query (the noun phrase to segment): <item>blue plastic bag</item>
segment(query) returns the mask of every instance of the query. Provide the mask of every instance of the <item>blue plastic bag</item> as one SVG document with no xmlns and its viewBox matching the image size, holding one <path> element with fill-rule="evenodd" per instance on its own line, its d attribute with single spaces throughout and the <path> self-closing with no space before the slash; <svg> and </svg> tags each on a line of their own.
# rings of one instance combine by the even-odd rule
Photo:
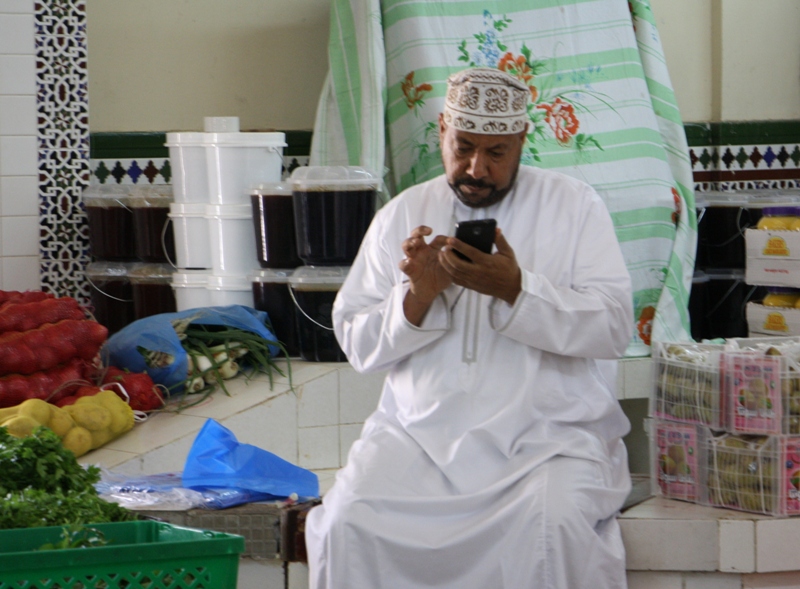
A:
<svg viewBox="0 0 800 589">
<path fill-rule="evenodd" d="M 294 465 L 271 453 L 255 446 L 238 442 L 233 433 L 213 419 L 208 419 L 198 434 L 188 454 L 182 474 L 183 486 L 196 490 L 228 488 L 267 494 L 275 498 L 286 498 L 295 493 L 300 500 L 320 497 L 318 478 L 315 473 Z"/>
<path fill-rule="evenodd" d="M 277 338 L 268 326 L 269 320 L 267 313 L 240 305 L 196 308 L 174 313 L 159 314 L 134 321 L 109 338 L 103 347 L 102 356 L 109 365 L 135 372 L 147 372 L 155 383 L 164 385 L 173 394 L 183 392 L 182 384 L 187 379 L 188 363 L 187 354 L 183 347 L 173 324 L 188 320 L 192 324 L 225 326 L 244 330 L 259 335 L 269 342 L 277 342 Z M 148 366 L 139 348 L 163 354 L 165 359 L 164 366 Z M 269 344 L 270 353 L 274 357 L 280 352 L 277 345 Z"/>
</svg>

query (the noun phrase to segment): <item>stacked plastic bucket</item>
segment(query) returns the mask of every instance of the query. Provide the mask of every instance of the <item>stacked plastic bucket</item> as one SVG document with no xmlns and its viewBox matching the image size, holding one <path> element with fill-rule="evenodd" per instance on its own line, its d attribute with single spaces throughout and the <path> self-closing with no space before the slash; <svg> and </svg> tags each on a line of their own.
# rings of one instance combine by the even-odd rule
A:
<svg viewBox="0 0 800 589">
<path fill-rule="evenodd" d="M 281 133 L 240 132 L 238 117 L 210 117 L 205 119 L 204 132 L 167 133 L 167 142 L 173 174 L 174 202 L 170 205 L 169 214 L 174 229 L 175 255 L 172 282 L 178 310 L 208 306 L 220 306 L 232 304 L 254 306 L 250 274 L 258 268 L 252 210 L 249 195 L 252 186 L 280 182 L 285 134 Z"/>
<path fill-rule="evenodd" d="M 376 175 L 360 167 L 346 166 L 310 166 L 296 168 L 286 184 L 259 187 L 251 193 L 259 260 L 262 269 L 251 276 L 256 307 L 268 312 L 273 321 L 276 333 L 292 355 L 296 353 L 306 361 L 331 362 L 347 361 L 333 333 L 331 313 L 334 300 L 360 247 L 363 237 L 375 213 L 376 201 L 381 182 Z"/>
<path fill-rule="evenodd" d="M 91 286 L 91 298 L 95 317 L 113 333 L 135 320 L 159 313 L 175 311 L 176 305 L 171 283 L 172 267 L 168 262 L 174 251 L 173 233 L 166 219 L 173 194 L 170 186 L 91 185 L 83 191 L 82 198 L 88 220 L 90 253 L 92 261 L 83 272 Z"/>
</svg>

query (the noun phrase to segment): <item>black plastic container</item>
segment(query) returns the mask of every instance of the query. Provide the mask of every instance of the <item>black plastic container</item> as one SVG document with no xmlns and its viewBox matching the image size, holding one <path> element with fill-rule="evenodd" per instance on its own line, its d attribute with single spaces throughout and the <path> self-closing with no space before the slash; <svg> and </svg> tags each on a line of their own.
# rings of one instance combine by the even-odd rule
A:
<svg viewBox="0 0 800 589">
<path fill-rule="evenodd" d="M 90 254 L 95 260 L 116 261 L 136 261 L 135 236 L 133 213 L 129 197 L 125 194 L 120 192 L 115 193 L 98 187 L 89 187 L 83 193 L 82 198 L 87 216 L 89 235 Z"/>
<path fill-rule="evenodd" d="M 705 327 L 707 331 L 706 339 L 748 337 L 748 327 L 746 317 L 746 306 L 749 301 L 761 301 L 767 292 L 767 288 L 762 286 L 752 286 L 744 283 L 744 273 L 740 271 L 719 272 L 707 271 L 708 278 L 707 289 L 707 307 Z"/>
<path fill-rule="evenodd" d="M 349 266 L 353 261 L 375 212 L 377 195 L 381 182 L 376 175 L 360 167 L 348 166 L 304 166 L 294 170 L 290 179 L 293 195 L 293 208 L 298 254 L 305 264 L 324 266 Z"/>
<path fill-rule="evenodd" d="M 252 208 L 258 263 L 263 268 L 291 269 L 303 264 L 297 253 L 297 246 L 293 207 L 293 199 L 291 187 L 288 183 L 277 183 L 273 184 L 263 184 L 255 188 L 250 195 Z"/>
<path fill-rule="evenodd" d="M 299 356 L 300 350 L 298 338 L 297 315 L 290 288 L 289 280 L 294 269 L 265 269 L 254 273 L 250 277 L 252 283 L 254 308 L 267 313 L 273 328 L 274 334 L 284 346 L 288 355 L 294 357 Z"/>
<path fill-rule="evenodd" d="M 708 311 L 708 284 L 710 280 L 707 274 L 702 271 L 695 271 L 693 277 L 688 307 L 690 317 L 691 331 L 692 338 L 698 341 L 709 338 L 708 321 L 707 315 Z"/>
<path fill-rule="evenodd" d="M 142 263 L 136 265 L 129 274 L 132 288 L 135 316 L 136 320 L 158 314 L 176 312 L 177 308 L 175 296 L 172 286 L 172 280 L 173 268 L 166 264 L 148 264 Z"/>
<path fill-rule="evenodd" d="M 99 261 L 88 264 L 84 273 L 91 286 L 90 296 L 93 314 L 98 322 L 108 328 L 110 336 L 132 322 L 136 319 L 130 273 L 137 263 L 133 262 L 119 262 Z"/>
<path fill-rule="evenodd" d="M 136 256 L 140 261 L 152 263 L 161 263 L 176 262 L 173 225 L 168 220 L 172 198 L 164 196 L 133 197 L 130 202 L 132 207 L 135 236 Z"/>
<path fill-rule="evenodd" d="M 698 242 L 696 267 L 703 269 L 726 269 L 737 270 L 745 268 L 746 250 L 744 233 L 747 228 L 755 227 L 761 216 L 761 211 L 757 209 L 734 205 L 735 206 L 708 206 L 703 210 L 698 223 Z"/>
<path fill-rule="evenodd" d="M 333 331 L 332 320 L 332 307 L 337 294 L 347 274 L 349 267 L 324 267 L 305 266 L 296 269 L 289 278 L 295 311 L 300 355 L 303 360 L 315 362 L 346 362 L 347 358 L 340 347 Z"/>
</svg>

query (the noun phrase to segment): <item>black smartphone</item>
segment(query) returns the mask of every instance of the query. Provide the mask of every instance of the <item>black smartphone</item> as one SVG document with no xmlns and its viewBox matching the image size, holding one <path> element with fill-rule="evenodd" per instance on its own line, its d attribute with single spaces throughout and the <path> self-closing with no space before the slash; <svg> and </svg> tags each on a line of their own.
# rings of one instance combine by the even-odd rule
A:
<svg viewBox="0 0 800 589">
<path fill-rule="evenodd" d="M 491 253 L 495 238 L 496 219 L 483 219 L 481 220 L 463 221 L 455 224 L 455 237 L 465 243 L 485 253 Z M 463 260 L 471 261 L 468 257 L 456 250 L 452 251 Z"/>
</svg>

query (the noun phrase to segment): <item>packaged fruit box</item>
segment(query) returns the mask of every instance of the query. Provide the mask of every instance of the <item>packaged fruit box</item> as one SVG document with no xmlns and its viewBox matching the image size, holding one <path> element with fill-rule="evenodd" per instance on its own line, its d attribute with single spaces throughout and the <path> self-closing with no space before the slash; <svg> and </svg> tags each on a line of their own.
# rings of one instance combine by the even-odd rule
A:
<svg viewBox="0 0 800 589">
<path fill-rule="evenodd" d="M 652 442 L 651 463 L 654 467 L 653 492 L 671 498 L 694 502 L 701 502 L 702 480 L 701 481 L 703 461 L 700 456 L 704 447 L 702 443 L 705 428 L 683 423 L 655 420 L 651 425 L 651 438 Z"/>
<path fill-rule="evenodd" d="M 732 338 L 728 343 L 730 349 L 724 353 L 723 368 L 726 403 L 728 409 L 727 430 L 737 433 L 800 435 L 800 337 Z"/>
<path fill-rule="evenodd" d="M 715 429 L 724 429 L 726 417 L 721 372 L 721 360 L 725 348 L 725 344 L 683 343 L 673 343 L 653 342 L 652 351 L 654 380 L 650 414 L 655 417 L 673 421 L 702 425 Z"/>
<path fill-rule="evenodd" d="M 769 515 L 785 515 L 788 511 L 781 482 L 783 461 L 781 459 L 786 440 L 780 436 L 761 436 L 739 435 L 726 433 L 718 436 L 711 436 L 706 439 L 707 470 L 706 475 L 707 501 L 709 505 Z"/>
</svg>

